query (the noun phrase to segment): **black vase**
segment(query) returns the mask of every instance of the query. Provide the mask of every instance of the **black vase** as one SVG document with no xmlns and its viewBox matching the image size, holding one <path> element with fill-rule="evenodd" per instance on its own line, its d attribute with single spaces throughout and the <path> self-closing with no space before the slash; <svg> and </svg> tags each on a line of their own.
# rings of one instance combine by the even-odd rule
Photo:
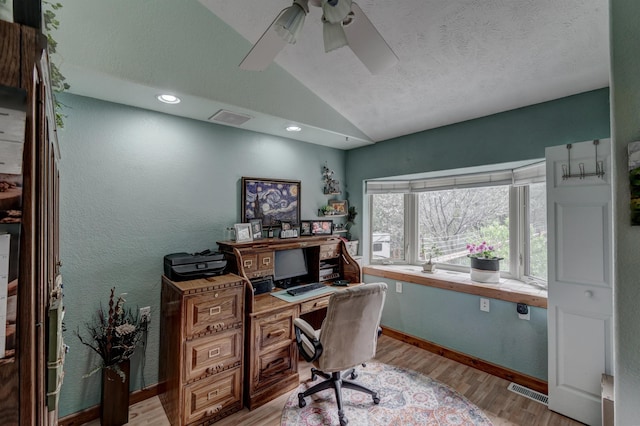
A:
<svg viewBox="0 0 640 426">
<path fill-rule="evenodd" d="M 107 368 L 102 368 L 102 390 L 100 418 L 102 426 L 119 426 L 128 423 L 129 403 L 129 388 L 130 366 L 130 360 L 128 359 L 117 364 L 124 375 L 124 382 L 122 377 L 115 369 Z"/>
</svg>

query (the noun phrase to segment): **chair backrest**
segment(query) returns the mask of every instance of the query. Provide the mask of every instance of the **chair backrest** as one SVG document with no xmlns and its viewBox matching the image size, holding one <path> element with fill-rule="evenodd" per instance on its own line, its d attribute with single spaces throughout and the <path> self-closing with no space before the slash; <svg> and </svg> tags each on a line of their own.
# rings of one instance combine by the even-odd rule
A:
<svg viewBox="0 0 640 426">
<path fill-rule="evenodd" d="M 327 310 L 327 314 L 322 326 L 319 337 L 323 352 L 317 361 L 319 369 L 325 372 L 342 371 L 366 362 L 375 356 L 378 329 L 388 286 L 384 283 L 370 283 L 334 292 L 331 296 Z"/>
</svg>

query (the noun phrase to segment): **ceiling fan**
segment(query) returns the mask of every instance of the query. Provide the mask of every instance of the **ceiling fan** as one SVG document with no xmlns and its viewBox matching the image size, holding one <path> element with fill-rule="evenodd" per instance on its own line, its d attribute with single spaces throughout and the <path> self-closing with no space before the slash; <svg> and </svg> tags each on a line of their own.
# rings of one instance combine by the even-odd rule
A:
<svg viewBox="0 0 640 426">
<path fill-rule="evenodd" d="M 368 69 L 372 74 L 376 74 L 398 63 L 398 58 L 359 6 L 350 0 L 294 0 L 292 5 L 282 10 L 240 64 L 240 68 L 245 70 L 262 71 L 270 64 L 287 43 L 294 44 L 303 26 L 305 17 L 309 12 L 308 4 L 322 8 L 323 35 L 325 52 L 329 52 L 338 48 L 348 45 L 358 58 Z"/>
</svg>

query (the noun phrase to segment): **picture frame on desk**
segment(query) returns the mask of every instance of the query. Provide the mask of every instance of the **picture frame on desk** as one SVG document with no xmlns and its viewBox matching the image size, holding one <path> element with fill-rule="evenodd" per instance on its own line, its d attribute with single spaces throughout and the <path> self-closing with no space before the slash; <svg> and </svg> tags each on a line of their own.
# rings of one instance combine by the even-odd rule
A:
<svg viewBox="0 0 640 426">
<path fill-rule="evenodd" d="M 236 236 L 236 242 L 249 242 L 253 241 L 252 229 L 250 223 L 239 223 L 234 225 Z"/>
<path fill-rule="evenodd" d="M 311 236 L 313 235 L 312 228 L 312 221 L 301 221 L 300 228 L 300 236 Z"/>
<path fill-rule="evenodd" d="M 242 197 L 241 216 L 243 222 L 248 222 L 253 219 L 260 219 L 263 227 L 278 226 L 282 222 L 289 222 L 294 225 L 298 225 L 300 221 L 300 209 L 301 181 L 263 178 L 242 177 L 241 184 Z"/>
<path fill-rule="evenodd" d="M 333 231 L 333 220 L 319 220 L 311 222 L 311 230 L 313 235 L 332 235 Z"/>
<path fill-rule="evenodd" d="M 249 222 L 251 226 L 253 240 L 258 240 L 262 238 L 262 223 L 261 219 L 251 219 Z"/>
</svg>

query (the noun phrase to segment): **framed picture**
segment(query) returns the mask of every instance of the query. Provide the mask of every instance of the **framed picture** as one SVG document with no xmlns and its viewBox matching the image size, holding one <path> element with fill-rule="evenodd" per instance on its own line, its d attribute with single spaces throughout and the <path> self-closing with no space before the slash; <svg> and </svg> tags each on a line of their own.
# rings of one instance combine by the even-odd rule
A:
<svg viewBox="0 0 640 426">
<path fill-rule="evenodd" d="M 318 220 L 311 222 L 311 230 L 313 235 L 331 235 L 333 228 L 333 220 Z"/>
<path fill-rule="evenodd" d="M 260 219 L 251 219 L 249 222 L 251 226 L 253 240 L 257 240 L 262 238 L 262 223 Z"/>
<path fill-rule="evenodd" d="M 273 226 L 278 226 L 282 222 L 288 222 L 293 225 L 298 225 L 300 221 L 300 207 L 301 181 L 295 181 L 274 179 L 242 177 L 242 200 L 241 213 L 243 222 L 248 222 L 253 219 L 260 219 L 262 227 Z"/>
<path fill-rule="evenodd" d="M 310 221 L 301 221 L 300 226 L 300 236 L 309 236 L 313 235 L 312 230 L 312 222 Z"/>
<path fill-rule="evenodd" d="M 250 223 L 240 223 L 234 225 L 236 233 L 236 242 L 248 242 L 253 241 L 252 230 Z"/>
<path fill-rule="evenodd" d="M 329 206 L 333 208 L 335 213 L 333 214 L 340 215 L 347 214 L 348 212 L 348 201 L 346 200 L 331 200 L 328 202 Z"/>
<path fill-rule="evenodd" d="M 291 222 L 286 221 L 282 221 L 281 224 L 281 230 L 284 231 L 290 230 L 292 229 Z"/>
</svg>

